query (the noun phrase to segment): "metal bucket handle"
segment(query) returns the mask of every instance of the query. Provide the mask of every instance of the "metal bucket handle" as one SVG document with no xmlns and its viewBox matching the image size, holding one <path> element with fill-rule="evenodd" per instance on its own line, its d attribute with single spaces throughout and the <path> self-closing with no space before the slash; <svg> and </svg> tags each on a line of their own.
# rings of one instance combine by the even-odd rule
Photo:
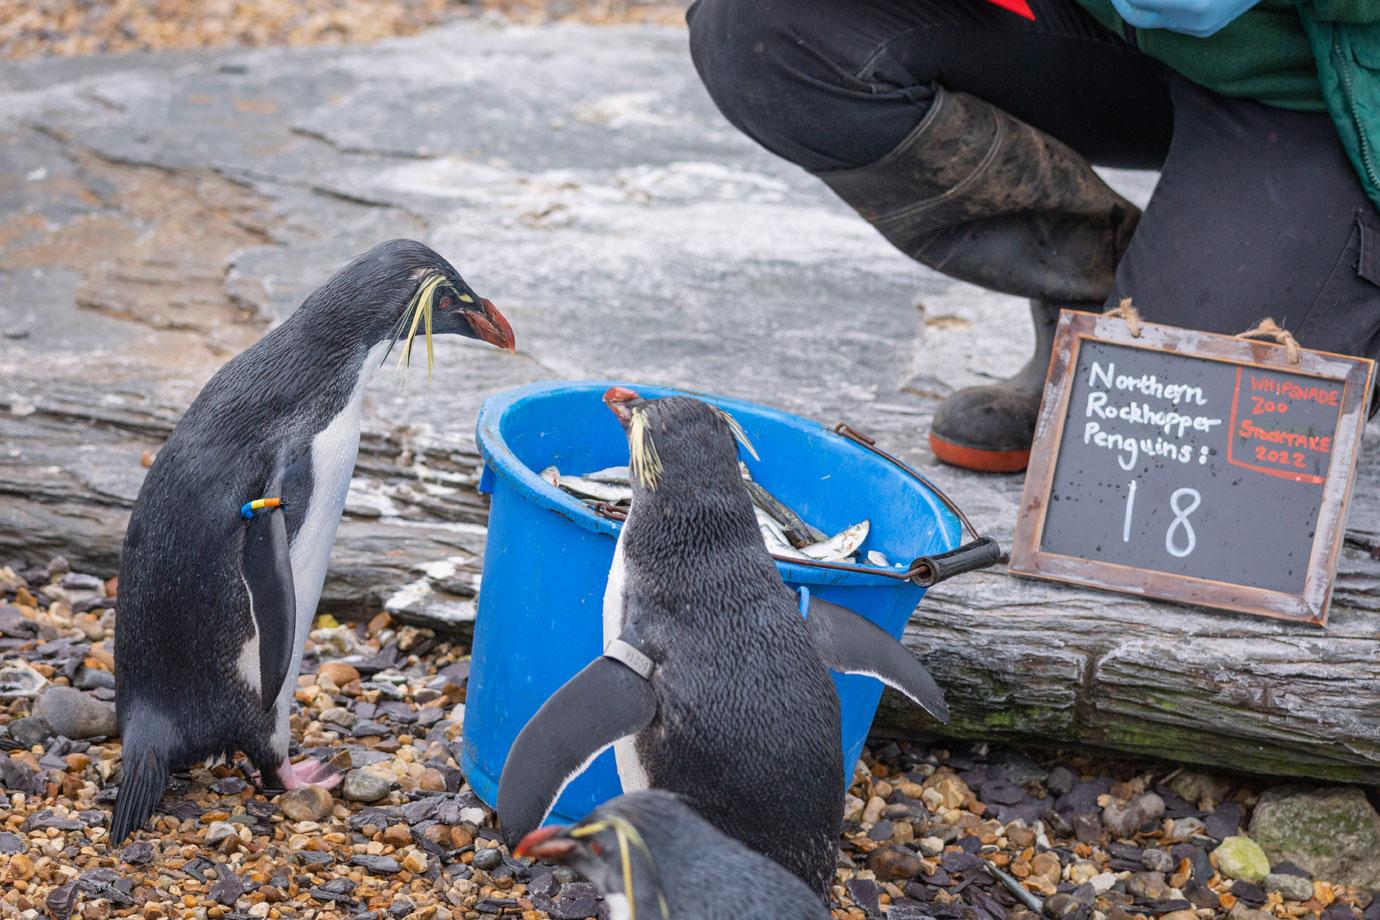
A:
<svg viewBox="0 0 1380 920">
<path fill-rule="evenodd" d="M 885 568 L 769 554 L 774 560 L 812 568 L 879 576 L 901 581 L 908 581 L 926 588 L 960 574 L 991 566 L 1002 558 L 1001 546 L 992 538 L 979 534 L 961 509 L 940 489 L 927 478 L 898 458 L 877 447 L 873 439 L 857 431 L 846 423 L 840 422 L 833 429 L 835 433 L 869 450 L 894 465 L 929 489 L 959 519 L 962 528 L 974 539 L 950 551 L 914 559 L 906 570 L 900 571 Z M 620 522 L 626 520 L 626 514 L 601 501 L 592 507 L 599 516 Z"/>
<path fill-rule="evenodd" d="M 900 580 L 910 581 L 922 587 L 928 587 L 963 573 L 988 567 L 1000 561 L 1003 552 L 996 540 L 978 533 L 966 515 L 947 494 L 926 477 L 900 459 L 878 447 L 874 439 L 859 432 L 846 423 L 840 422 L 832 429 L 839 435 L 869 450 L 892 464 L 925 486 L 955 515 L 962 527 L 973 538 L 968 542 L 947 552 L 915 558 L 903 573 L 872 567 L 847 564 L 792 560 L 815 567 L 882 575 Z"/>
</svg>

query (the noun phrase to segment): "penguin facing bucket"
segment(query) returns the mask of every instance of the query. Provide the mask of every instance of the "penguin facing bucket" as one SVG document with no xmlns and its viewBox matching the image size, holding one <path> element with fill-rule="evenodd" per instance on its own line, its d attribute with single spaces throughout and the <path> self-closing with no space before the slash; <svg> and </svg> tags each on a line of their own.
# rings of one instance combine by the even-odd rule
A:
<svg viewBox="0 0 1380 920">
<path fill-rule="evenodd" d="M 509 753 L 498 785 L 498 816 L 510 844 L 540 825 L 563 788 L 603 750 L 613 746 L 624 791 L 654 787 L 683 795 L 718 829 L 784 865 L 823 897 L 832 878 L 844 794 L 838 699 L 828 670 L 870 674 L 899 689 L 940 719 L 948 719 L 942 694 L 919 662 L 884 631 L 848 610 L 817 601 L 803 620 L 795 593 L 785 586 L 759 535 L 750 497 L 739 473 L 736 443 L 742 432 L 722 410 L 687 396 L 645 400 L 633 391 L 615 386 L 604 396 L 628 437 L 634 496 L 629 516 L 620 532 L 604 600 L 605 652 L 561 688 L 522 729 Z"/>
<path fill-rule="evenodd" d="M 476 295 L 447 261 L 422 243 L 393 239 L 361 255 L 309 296 L 291 317 L 221 369 L 201 391 L 161 449 L 140 490 L 124 540 L 120 569 L 121 603 L 116 625 L 116 705 L 123 746 L 122 776 L 111 829 L 112 846 L 144 823 L 158 802 L 170 773 L 211 757 L 246 753 L 268 786 L 332 785 L 340 779 L 315 762 L 289 763 L 289 712 L 304 648 L 357 455 L 364 387 L 395 344 L 410 358 L 413 336 L 424 333 L 429 360 L 432 334 L 460 334 L 512 350 L 512 328 L 492 304 Z"/>
</svg>

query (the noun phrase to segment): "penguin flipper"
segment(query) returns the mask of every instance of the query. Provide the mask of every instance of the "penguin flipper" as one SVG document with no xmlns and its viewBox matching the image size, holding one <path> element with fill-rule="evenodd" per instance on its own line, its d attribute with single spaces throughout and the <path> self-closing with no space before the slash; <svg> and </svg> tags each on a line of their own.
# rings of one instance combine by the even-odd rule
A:
<svg viewBox="0 0 1380 920">
<path fill-rule="evenodd" d="M 244 581 L 249 594 L 251 610 L 258 634 L 261 703 L 265 711 L 272 708 L 291 665 L 296 624 L 295 592 L 284 512 L 273 511 L 253 515 L 246 528 L 242 565 Z"/>
<path fill-rule="evenodd" d="M 655 692 L 645 678 L 620 661 L 601 656 L 584 668 L 547 700 L 520 732 L 505 761 L 500 778 L 496 810 L 505 839 L 511 846 L 544 821 L 565 787 L 599 755 L 620 739 L 639 732 L 650 723 L 657 711 Z"/>
<path fill-rule="evenodd" d="M 811 636 L 825 665 L 833 671 L 871 676 L 900 692 L 942 723 L 948 723 L 950 715 L 943 693 L 925 667 L 899 642 L 879 627 L 847 608 L 816 598 L 810 598 L 807 622 Z"/>
</svg>

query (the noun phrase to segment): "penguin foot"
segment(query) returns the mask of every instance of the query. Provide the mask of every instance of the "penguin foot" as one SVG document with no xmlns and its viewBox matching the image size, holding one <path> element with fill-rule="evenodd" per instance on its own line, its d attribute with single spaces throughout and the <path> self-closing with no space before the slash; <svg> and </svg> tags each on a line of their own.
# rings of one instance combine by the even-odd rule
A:
<svg viewBox="0 0 1380 920">
<path fill-rule="evenodd" d="M 341 782 L 342 776 L 326 765 L 314 759 L 307 759 L 294 764 L 285 758 L 278 768 L 279 775 L 285 789 L 289 790 L 310 786 L 318 786 L 325 789 L 331 789 Z"/>
</svg>

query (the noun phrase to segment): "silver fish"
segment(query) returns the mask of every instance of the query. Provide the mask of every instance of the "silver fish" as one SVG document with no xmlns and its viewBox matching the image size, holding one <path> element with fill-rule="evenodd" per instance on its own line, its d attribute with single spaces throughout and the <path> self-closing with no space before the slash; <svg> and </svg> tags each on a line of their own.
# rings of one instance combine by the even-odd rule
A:
<svg viewBox="0 0 1380 920">
<path fill-rule="evenodd" d="M 869 550 L 866 555 L 867 561 L 872 565 L 886 568 L 890 568 L 891 564 L 888 558 L 882 552 L 875 550 Z"/>
<path fill-rule="evenodd" d="M 558 468 L 553 465 L 547 467 L 540 471 L 539 477 L 547 482 L 556 488 L 560 488 L 560 474 Z"/>
<path fill-rule="evenodd" d="M 579 497 L 591 498 L 612 504 L 630 503 L 632 499 L 632 489 L 628 485 L 621 486 L 604 482 L 600 482 L 578 476 L 561 476 L 559 482 L 560 488 Z"/>
<path fill-rule="evenodd" d="M 592 472 L 583 474 L 583 478 L 591 481 L 611 484 L 628 485 L 630 475 L 628 465 L 610 467 Z"/>
<path fill-rule="evenodd" d="M 765 546 L 771 553 L 792 558 L 806 558 L 792 547 L 781 527 L 763 508 L 753 508 Z"/>
<path fill-rule="evenodd" d="M 822 561 L 843 561 L 854 555 L 866 538 L 870 529 L 870 522 L 866 519 L 821 542 L 817 542 L 801 548 L 800 552 L 807 556 Z"/>
</svg>

